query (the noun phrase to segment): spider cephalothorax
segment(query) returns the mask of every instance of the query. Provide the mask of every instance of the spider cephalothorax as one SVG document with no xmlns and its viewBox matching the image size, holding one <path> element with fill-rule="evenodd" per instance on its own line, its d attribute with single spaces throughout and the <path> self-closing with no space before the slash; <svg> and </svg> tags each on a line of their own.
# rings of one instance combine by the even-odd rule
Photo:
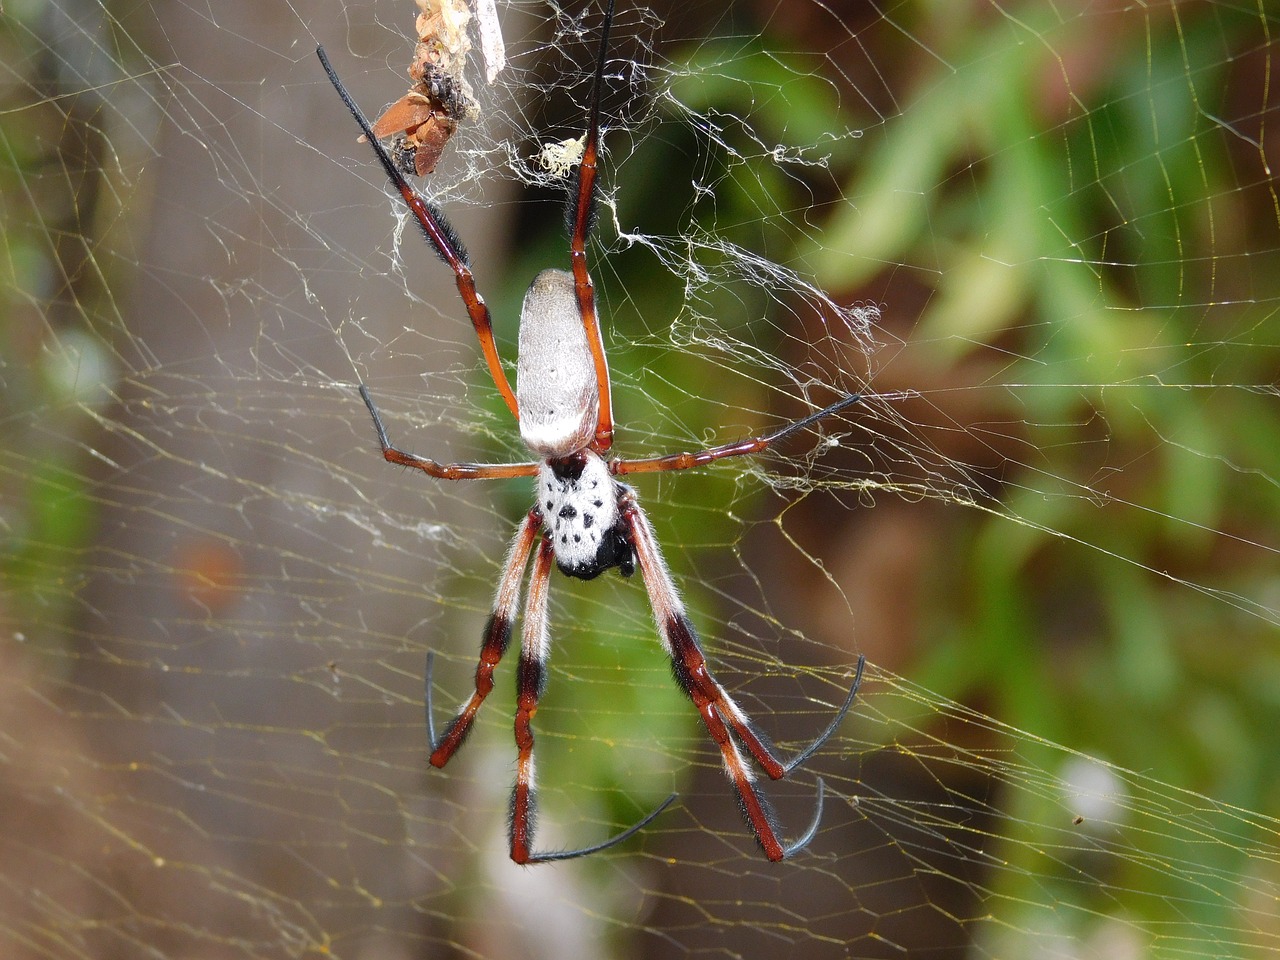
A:
<svg viewBox="0 0 1280 960">
<path fill-rule="evenodd" d="M 624 577 L 632 576 L 635 568 L 635 552 L 619 509 L 619 502 L 631 489 L 611 478 L 607 463 L 596 453 L 586 450 L 561 458 L 544 461 L 538 472 L 538 510 L 542 513 L 554 551 L 557 567 L 566 575 L 589 580 L 616 566 Z"/>
<path fill-rule="evenodd" d="M 608 369 L 585 252 L 591 226 L 599 150 L 600 101 L 614 0 L 608 0 L 581 158 L 569 200 L 571 272 L 544 269 L 531 283 L 521 312 L 516 390 L 512 390 L 497 353 L 489 310 L 477 291 L 466 254 L 441 212 L 418 195 L 382 145 L 332 69 L 322 49 L 317 51 L 328 75 L 375 150 L 378 159 L 439 257 L 450 267 L 498 391 L 519 424 L 522 440 L 537 460 L 504 464 L 442 463 L 394 448 L 366 386 L 358 388 L 373 419 L 383 458 L 442 479 L 536 477 L 536 502 L 520 523 L 508 553 L 482 643 L 474 691 L 437 740 L 431 702 L 431 659 L 428 655 L 426 707 L 432 766 L 443 767 L 464 742 L 482 703 L 492 689 L 494 670 L 508 647 L 528 559 L 533 556 L 523 616 L 515 725 L 518 759 L 510 813 L 510 853 L 521 864 L 574 858 L 620 843 L 652 820 L 674 799 L 674 794 L 636 825 L 607 841 L 575 850 L 536 853 L 532 848 L 534 789 L 532 718 L 546 682 L 548 584 L 553 564 L 567 575 L 590 581 L 615 566 L 625 578 L 639 569 L 675 680 L 692 701 L 719 750 L 746 822 L 769 860 L 781 860 L 809 843 L 821 818 L 823 783 L 817 780 L 817 810 L 808 831 L 790 845 L 782 843 L 772 809 L 754 783 L 754 773 L 742 750 L 772 779 L 781 779 L 806 760 L 832 735 L 849 710 L 860 684 L 863 666 L 861 657 L 847 696 L 826 730 L 798 755 L 785 764 L 711 673 L 648 519 L 631 488 L 616 479 L 619 475 L 686 469 L 729 457 L 756 453 L 861 400 L 857 393 L 764 435 L 704 450 L 628 460 L 608 457 L 614 432 Z"/>
</svg>

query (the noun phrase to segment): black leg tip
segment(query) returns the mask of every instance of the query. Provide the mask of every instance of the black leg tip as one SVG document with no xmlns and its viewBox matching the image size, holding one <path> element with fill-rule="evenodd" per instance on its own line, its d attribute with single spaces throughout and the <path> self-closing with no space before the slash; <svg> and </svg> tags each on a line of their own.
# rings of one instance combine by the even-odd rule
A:
<svg viewBox="0 0 1280 960">
<path fill-rule="evenodd" d="M 785 765 L 783 776 L 785 776 L 804 763 L 832 737 L 849 712 L 861 686 L 865 665 L 865 656 L 859 655 L 854 678 L 845 700 L 837 713 L 822 734 L 800 753 Z"/>
<path fill-rule="evenodd" d="M 642 820 L 624 831 L 603 842 L 582 849 L 557 851 L 533 854 L 525 861 L 527 865 L 575 859 L 608 849 L 625 841 L 643 829 L 670 806 L 676 800 L 678 795 L 674 793 L 669 796 Z"/>
<path fill-rule="evenodd" d="M 433 715 L 432 696 L 432 680 L 434 661 L 434 651 L 428 651 L 425 670 L 424 693 L 424 700 L 426 723 L 430 752 L 434 753 L 439 744 L 436 738 Z"/>
<path fill-rule="evenodd" d="M 803 849 L 811 842 L 819 827 L 822 817 L 824 801 L 824 781 L 818 777 L 817 785 L 816 810 L 811 823 L 803 835 L 789 845 L 783 848 L 782 860 L 790 859 L 796 853 Z"/>
</svg>

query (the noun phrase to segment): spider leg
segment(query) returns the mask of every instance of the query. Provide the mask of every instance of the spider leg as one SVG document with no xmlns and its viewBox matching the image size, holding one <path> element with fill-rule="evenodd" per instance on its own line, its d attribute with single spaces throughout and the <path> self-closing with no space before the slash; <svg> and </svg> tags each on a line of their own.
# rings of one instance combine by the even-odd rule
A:
<svg viewBox="0 0 1280 960">
<path fill-rule="evenodd" d="M 809 426 L 862 400 L 862 394 L 851 394 L 828 406 L 805 417 L 789 423 L 771 433 L 722 445 L 698 452 L 684 452 L 632 460 L 612 460 L 610 465 L 613 474 L 622 474 L 681 470 L 703 465 L 728 457 L 759 453 L 775 443 Z"/>
<path fill-rule="evenodd" d="M 510 802 L 510 855 L 512 860 L 521 864 L 529 863 L 533 856 L 531 852 L 535 798 L 532 719 L 546 684 L 545 665 L 549 644 L 547 625 L 547 605 L 549 581 L 554 555 L 551 542 L 544 535 L 538 548 L 529 584 L 524 615 L 521 651 L 517 679 L 517 703 L 514 728 L 518 753 L 516 779 Z"/>
<path fill-rule="evenodd" d="M 782 778 L 830 737 L 851 706 L 858 681 L 829 728 L 791 763 L 785 764 L 778 760 L 764 739 L 712 675 L 662 556 L 649 522 L 631 493 L 624 494 L 621 505 L 662 640 L 670 657 L 676 681 L 693 702 L 721 753 L 727 775 L 734 786 L 743 816 L 769 860 L 783 860 L 805 846 L 816 832 L 822 809 L 823 788 L 819 780 L 816 817 L 804 834 L 792 844 L 783 844 L 771 805 L 755 786 L 753 774 L 738 748 L 737 738 L 772 779 Z"/>
<path fill-rule="evenodd" d="M 865 666 L 865 655 L 860 655 L 856 664 L 855 675 L 845 700 L 824 731 L 803 750 L 784 765 L 784 776 L 807 761 L 821 746 L 827 742 L 840 726 L 851 707 L 860 688 Z"/>
<path fill-rule="evenodd" d="M 386 174 L 419 224 L 425 237 L 442 261 L 453 270 L 458 291 L 476 331 L 489 371 L 500 394 L 513 415 L 519 420 L 517 401 L 498 356 L 489 309 L 477 289 L 466 251 L 449 222 L 435 205 L 422 198 L 408 182 L 373 131 L 372 127 L 333 69 L 322 46 L 318 46 L 316 52 L 329 79 L 363 132 L 378 158 Z"/>
<path fill-rule="evenodd" d="M 511 637 L 514 609 L 519 597 L 520 587 L 529 554 L 542 523 L 541 514 L 531 510 L 518 529 L 508 553 L 491 615 L 485 629 L 475 680 L 475 691 L 446 727 L 440 739 L 435 739 L 431 691 L 431 672 L 433 658 L 428 656 L 425 702 L 431 751 L 430 763 L 437 768 L 443 767 L 463 743 L 481 705 L 494 686 L 493 673 L 507 648 Z"/>
<path fill-rule="evenodd" d="M 585 254 L 586 243 L 594 222 L 599 150 L 600 102 L 610 29 L 614 13 L 615 0 L 608 0 L 594 78 L 591 104 L 582 157 L 576 172 L 572 201 L 568 211 L 568 221 L 571 228 L 571 261 L 577 302 L 593 361 L 599 392 L 599 411 L 593 447 L 602 454 L 611 447 L 614 432 L 609 374 L 593 289 Z"/>
<path fill-rule="evenodd" d="M 572 859 L 603 850 L 622 842 L 647 825 L 675 799 L 674 793 L 640 822 L 608 840 L 580 849 L 536 853 L 532 850 L 536 811 L 535 767 L 533 758 L 534 740 L 532 721 L 546 683 L 545 665 L 549 647 L 547 607 L 549 582 L 554 556 L 552 541 L 544 536 L 538 549 L 530 579 L 524 617 L 520 661 L 517 677 L 517 704 L 514 727 L 518 752 L 516 780 L 510 802 L 510 856 L 513 861 L 522 865 Z"/>
<path fill-rule="evenodd" d="M 646 827 L 655 819 L 676 799 L 677 795 L 673 793 L 640 821 L 622 832 L 606 840 L 591 846 L 573 850 L 551 851 L 534 854 L 525 862 L 532 864 L 551 862 L 574 859 L 596 853 L 622 843 Z"/>
<path fill-rule="evenodd" d="M 397 449 L 391 443 L 379 412 L 366 386 L 361 383 L 359 391 L 372 417 L 384 459 L 395 464 L 417 468 L 433 477 L 452 480 L 505 478 L 536 475 L 539 466 L 537 462 L 508 464 L 442 463 Z"/>
</svg>

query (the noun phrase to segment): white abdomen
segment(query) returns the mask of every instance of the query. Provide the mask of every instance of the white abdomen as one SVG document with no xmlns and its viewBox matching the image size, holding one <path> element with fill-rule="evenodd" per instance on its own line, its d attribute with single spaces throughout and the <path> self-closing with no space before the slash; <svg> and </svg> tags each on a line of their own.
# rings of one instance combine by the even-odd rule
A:
<svg viewBox="0 0 1280 960">
<path fill-rule="evenodd" d="M 585 448 L 594 437 L 599 411 L 599 391 L 592 357 L 578 307 L 571 273 L 548 268 L 537 275 L 527 291 L 521 313 L 516 389 L 522 440 L 540 458 L 567 456 Z"/>
</svg>

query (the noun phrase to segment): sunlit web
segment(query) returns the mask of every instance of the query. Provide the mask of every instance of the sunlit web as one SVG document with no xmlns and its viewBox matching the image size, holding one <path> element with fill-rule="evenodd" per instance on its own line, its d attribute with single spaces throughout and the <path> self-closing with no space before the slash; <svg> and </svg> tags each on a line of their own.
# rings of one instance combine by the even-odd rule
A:
<svg viewBox="0 0 1280 960">
<path fill-rule="evenodd" d="M 637 583 L 554 581 L 551 681 L 538 720 L 542 838 L 549 847 L 608 837 L 673 790 L 681 801 L 627 846 L 584 861 L 522 872 L 505 858 L 512 671 L 504 671 L 473 739 L 446 772 L 428 771 L 421 703 L 425 651 L 436 650 L 438 697 L 465 693 L 505 542 L 531 495 L 524 483 L 435 484 L 382 463 L 354 384 L 368 381 L 410 450 L 462 459 L 520 457 L 518 434 L 489 382 L 448 274 L 411 229 L 313 58 L 321 41 L 370 114 L 405 94 L 417 6 L 412 0 L 231 5 L 6 0 L 0 20 L 3 641 L 0 645 L 0 952 L 7 957 L 579 956 L 1248 958 L 1273 955 L 1280 932 L 1277 586 L 1277 233 L 1273 14 L 1265 4 L 823 3 L 621 5 L 609 72 L 604 195 L 590 257 L 606 321 L 622 456 L 705 446 L 769 428 L 855 388 L 874 395 L 861 411 L 757 461 L 636 482 L 721 679 L 783 748 L 820 731 L 861 653 L 871 664 L 855 713 L 806 771 L 770 790 L 785 825 L 804 825 L 818 775 L 828 784 L 827 816 L 808 852 L 778 867 L 761 859 L 724 788 L 715 750 L 672 684 Z M 510 362 L 522 289 L 540 267 L 566 264 L 560 158 L 580 133 L 600 8 L 498 2 L 507 66 L 489 83 L 475 30 L 469 77 L 477 107 L 424 183 L 464 236 Z"/>
</svg>

